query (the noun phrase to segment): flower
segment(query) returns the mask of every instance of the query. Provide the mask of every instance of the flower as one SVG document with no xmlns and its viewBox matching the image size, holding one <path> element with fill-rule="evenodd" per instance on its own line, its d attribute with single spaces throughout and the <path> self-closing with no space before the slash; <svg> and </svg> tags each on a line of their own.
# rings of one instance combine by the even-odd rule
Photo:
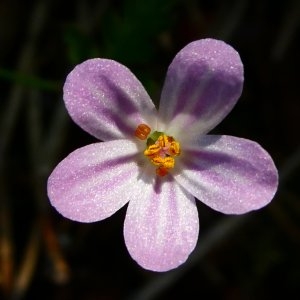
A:
<svg viewBox="0 0 300 300">
<path fill-rule="evenodd" d="M 261 208 L 270 202 L 276 191 L 278 183 L 278 173 L 270 156 L 259 144 L 246 139 L 223 135 L 207 135 L 231 110 L 241 95 L 243 83 L 243 65 L 238 53 L 230 46 L 222 41 L 211 39 L 204 39 L 190 43 L 177 54 L 169 67 L 163 87 L 158 112 L 141 84 L 129 69 L 115 61 L 97 58 L 88 60 L 75 67 L 67 77 L 64 87 L 64 100 L 70 116 L 83 129 L 103 142 L 95 143 L 76 150 L 59 163 L 50 176 L 48 182 L 48 195 L 53 206 L 65 217 L 81 222 L 93 222 L 107 218 L 128 203 L 124 226 L 125 243 L 131 256 L 143 268 L 155 271 L 167 271 L 184 263 L 194 248 L 198 239 L 199 223 L 195 197 L 215 210 L 228 214 L 241 214 Z"/>
</svg>

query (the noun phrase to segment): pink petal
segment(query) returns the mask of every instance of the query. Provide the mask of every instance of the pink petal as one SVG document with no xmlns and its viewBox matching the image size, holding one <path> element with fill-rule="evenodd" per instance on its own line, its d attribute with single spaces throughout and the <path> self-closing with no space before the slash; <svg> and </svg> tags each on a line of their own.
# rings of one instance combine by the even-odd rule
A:
<svg viewBox="0 0 300 300">
<path fill-rule="evenodd" d="M 85 130 L 99 139 L 106 141 L 115 139 L 132 137 L 137 126 L 142 123 L 150 125 L 156 125 L 156 111 L 154 105 L 143 87 L 136 77 L 124 66 L 112 60 L 96 58 L 88 60 L 79 65 L 77 65 L 67 78 L 64 87 L 64 98 L 66 106 L 70 115 L 77 124 Z"/>
<path fill-rule="evenodd" d="M 48 180 L 48 194 L 51 204 L 64 216 L 70 219 L 82 222 L 91 222 L 101 220 L 110 216 L 118 210 L 131 199 L 130 187 L 137 184 L 137 180 L 139 173 L 139 169 L 137 163 L 137 147 L 133 142 L 126 140 L 117 140 L 114 141 L 92 144 L 76 150 L 63 160 L 53 171 Z"/>
<path fill-rule="evenodd" d="M 277 189 L 278 183 L 278 172 L 269 154 L 259 145 L 252 141 L 235 137 L 227 136 L 204 136 L 196 147 L 184 150 L 181 160 L 177 160 L 178 173 L 175 176 L 175 180 L 202 202 L 216 210 L 228 214 L 240 214 L 261 208 L 271 201 Z"/>
<path fill-rule="evenodd" d="M 161 119 L 166 126 L 162 125 L 161 129 L 175 135 L 189 127 L 189 135 L 193 133 L 198 134 L 206 133 L 217 125 L 231 110 L 241 95 L 243 83 L 243 66 L 239 54 L 233 48 L 222 41 L 211 39 L 204 39 L 190 43 L 177 54 L 169 67 L 163 89 L 160 103 L 159 112 Z M 176 133 L 173 128 L 176 128 Z"/>
<path fill-rule="evenodd" d="M 124 236 L 127 247 L 130 254 L 143 268 L 155 271 L 166 271 L 175 268 L 185 262 L 191 252 L 194 248 L 196 244 L 198 236 L 199 226 L 198 214 L 194 198 L 186 192 L 170 178 L 171 182 L 164 179 L 157 178 L 154 186 L 145 183 L 144 191 L 130 201 L 127 211 L 124 227 Z"/>
</svg>

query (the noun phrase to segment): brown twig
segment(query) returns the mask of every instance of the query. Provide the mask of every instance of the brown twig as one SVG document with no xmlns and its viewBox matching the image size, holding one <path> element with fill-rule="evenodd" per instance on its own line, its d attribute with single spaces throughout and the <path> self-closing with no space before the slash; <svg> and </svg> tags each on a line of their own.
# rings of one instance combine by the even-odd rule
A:
<svg viewBox="0 0 300 300">
<path fill-rule="evenodd" d="M 0 204 L 0 285 L 5 295 L 8 295 L 11 291 L 13 280 L 14 259 L 13 258 L 13 246 L 11 230 L 11 223 L 10 210 L 7 205 L 8 201 L 7 200 L 7 195 L 4 182 L 4 178 L 0 177 L 0 195 L 1 199 Z"/>
<path fill-rule="evenodd" d="M 27 246 L 24 252 L 23 258 L 19 267 L 16 273 L 11 299 L 17 300 L 23 298 L 31 281 L 33 275 L 35 270 L 38 258 L 40 245 L 40 232 L 38 224 L 35 222 L 32 229 L 28 242 Z"/>
<path fill-rule="evenodd" d="M 59 241 L 58 240 L 57 235 L 53 228 L 52 224 L 47 216 L 44 216 L 41 221 L 42 233 L 43 231 L 43 237 L 49 258 L 50 258 L 53 266 L 53 279 L 56 283 L 60 284 L 64 284 L 69 280 L 70 274 L 70 269 L 62 253 Z"/>
<path fill-rule="evenodd" d="M 2 288 L 7 295 L 12 294 L 12 288 L 16 288 L 13 295 L 18 295 L 26 289 L 26 285 L 30 280 L 31 276 L 27 275 L 33 272 L 32 268 L 34 264 L 28 265 L 28 256 L 32 262 L 35 257 L 35 240 L 30 238 L 27 249 L 20 267 L 17 273 L 14 273 L 14 268 L 13 241 L 11 233 L 12 220 L 10 218 L 10 207 L 5 188 L 6 184 L 5 179 L 5 164 L 7 160 L 5 158 L 7 152 L 12 138 L 24 97 L 25 87 L 20 85 L 16 82 L 12 88 L 5 108 L 1 116 L 0 131 L 1 140 L 0 159 L 1 185 L 0 184 L 1 196 L 1 220 L 0 224 L 1 240 L 1 259 L 0 274 L 2 274 L 1 280 Z M 32 13 L 24 45 L 21 50 L 19 60 L 16 67 L 18 71 L 24 74 L 28 74 L 32 72 L 34 67 L 34 58 L 37 40 L 42 30 L 46 15 L 48 10 L 47 1 L 38 1 Z"/>
</svg>

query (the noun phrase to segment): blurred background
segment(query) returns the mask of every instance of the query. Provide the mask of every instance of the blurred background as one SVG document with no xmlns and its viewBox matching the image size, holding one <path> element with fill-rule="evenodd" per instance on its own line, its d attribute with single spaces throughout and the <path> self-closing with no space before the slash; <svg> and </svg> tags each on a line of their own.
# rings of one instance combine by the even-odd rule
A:
<svg viewBox="0 0 300 300">
<path fill-rule="evenodd" d="M 0 299 L 53 299 L 58 300 L 81 299 L 91 300 L 138 299 L 204 299 L 215 297 L 219 299 L 273 299 L 281 294 L 287 299 L 300 293 L 300 167 L 300 149 L 299 46 L 300 1 L 294 0 L 281 1 L 273 0 L 252 1 L 248 0 L 152 0 L 148 1 L 128 0 L 69 1 L 47 0 L 26 1 L 0 0 L 0 284 Z M 245 84 L 242 97 L 232 112 L 213 132 L 238 136 L 258 141 L 271 155 L 280 171 L 280 188 L 272 203 L 264 209 L 242 216 L 224 216 L 199 203 L 200 233 L 197 247 L 186 264 L 176 270 L 161 274 L 144 270 L 133 261 L 127 252 L 123 238 L 123 223 L 126 211 L 126 206 L 107 220 L 91 224 L 81 224 L 64 219 L 50 206 L 46 193 L 46 180 L 54 166 L 70 152 L 96 140 L 72 122 L 65 109 L 62 97 L 62 87 L 66 76 L 75 65 L 88 58 L 99 57 L 114 59 L 128 66 L 144 85 L 157 105 L 167 68 L 175 54 L 189 42 L 206 37 L 222 39 L 235 47 L 240 54 L 245 66 Z"/>
</svg>

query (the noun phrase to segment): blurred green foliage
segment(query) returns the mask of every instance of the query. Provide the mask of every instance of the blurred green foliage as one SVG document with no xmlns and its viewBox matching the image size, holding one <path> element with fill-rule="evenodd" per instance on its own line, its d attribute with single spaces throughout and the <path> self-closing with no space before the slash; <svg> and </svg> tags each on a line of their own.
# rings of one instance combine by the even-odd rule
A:
<svg viewBox="0 0 300 300">
<path fill-rule="evenodd" d="M 61 87 L 59 82 L 55 82 L 48 80 L 43 79 L 39 77 L 28 75 L 30 74 L 19 73 L 19 72 L 0 68 L 0 79 L 16 83 L 17 84 L 25 86 L 29 88 L 36 88 L 41 90 L 58 92 L 60 88 Z"/>
<path fill-rule="evenodd" d="M 148 65 L 151 60 L 153 62 L 158 54 L 158 39 L 161 34 L 170 30 L 174 24 L 174 17 L 177 0 L 167 0 L 163 1 L 157 0 L 147 1 L 129 0 L 124 2 L 120 11 L 110 10 L 104 19 L 102 24 L 103 28 L 102 32 L 103 42 L 103 55 L 122 62 L 127 65 Z"/>
</svg>

